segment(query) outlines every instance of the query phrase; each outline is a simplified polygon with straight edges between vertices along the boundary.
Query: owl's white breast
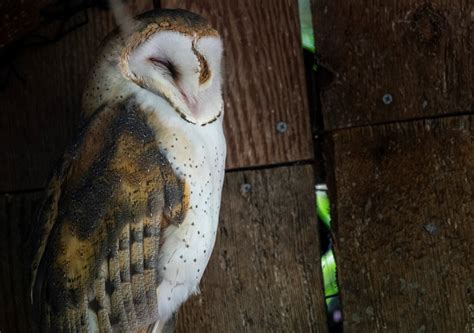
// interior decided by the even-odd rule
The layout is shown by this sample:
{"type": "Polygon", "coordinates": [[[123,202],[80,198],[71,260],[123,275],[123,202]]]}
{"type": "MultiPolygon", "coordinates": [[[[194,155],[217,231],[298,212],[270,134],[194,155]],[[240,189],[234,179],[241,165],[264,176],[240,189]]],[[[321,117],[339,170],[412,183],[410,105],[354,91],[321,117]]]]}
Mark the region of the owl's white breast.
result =
{"type": "Polygon", "coordinates": [[[166,101],[147,92],[139,92],[139,103],[156,114],[159,125],[156,129],[158,144],[178,175],[185,179],[190,191],[189,209],[183,222],[180,226],[170,225],[165,232],[163,245],[160,249],[160,275],[163,279],[158,289],[158,309],[161,320],[167,320],[190,295],[198,290],[198,284],[207,265],[214,246],[218,223],[222,188],[225,169],[226,146],[222,126],[222,117],[213,123],[203,126],[188,123],[181,119],[166,101]]]}

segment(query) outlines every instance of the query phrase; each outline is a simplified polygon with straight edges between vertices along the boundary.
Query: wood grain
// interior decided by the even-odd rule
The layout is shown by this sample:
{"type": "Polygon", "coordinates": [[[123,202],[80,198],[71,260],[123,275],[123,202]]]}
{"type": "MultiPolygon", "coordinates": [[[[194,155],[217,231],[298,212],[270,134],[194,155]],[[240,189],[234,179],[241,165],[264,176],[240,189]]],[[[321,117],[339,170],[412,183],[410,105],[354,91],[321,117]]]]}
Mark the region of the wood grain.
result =
{"type": "Polygon", "coordinates": [[[440,0],[430,1],[418,0],[376,1],[312,0],[316,46],[322,66],[333,72],[332,84],[327,83],[321,94],[322,110],[326,129],[334,129],[393,121],[473,112],[474,58],[473,22],[474,2],[467,0],[440,0]],[[392,103],[384,104],[384,95],[391,95],[392,103]]]}
{"type": "Polygon", "coordinates": [[[35,217],[38,205],[41,200],[42,194],[40,191],[27,194],[7,195],[0,195],[0,262],[1,266],[0,273],[0,332],[32,332],[31,319],[31,313],[29,293],[30,283],[30,272],[29,268],[30,256],[29,237],[31,224],[35,217]]]}
{"type": "MultiPolygon", "coordinates": [[[[24,82],[14,77],[9,79],[5,90],[0,90],[0,152],[0,169],[3,176],[0,180],[0,191],[4,192],[29,189],[40,188],[44,186],[53,167],[61,157],[66,147],[71,141],[77,131],[80,108],[80,102],[87,75],[91,67],[100,42],[115,26],[110,13],[96,9],[88,10],[89,22],[57,42],[46,46],[26,48],[14,61],[14,65],[24,82]]],[[[134,12],[138,12],[152,8],[152,0],[134,0],[134,12]]]]}
{"type": "Polygon", "coordinates": [[[333,134],[334,150],[335,199],[335,247],[344,316],[345,332],[471,332],[474,328],[474,194],[474,116],[465,116],[338,131],[333,134]]]}
{"type": "Polygon", "coordinates": [[[220,225],[215,248],[201,284],[202,293],[191,300],[183,307],[178,316],[177,332],[327,332],[320,267],[319,239],[317,233],[314,202],[313,173],[311,166],[297,166],[256,171],[227,173],[222,202],[220,225]],[[246,193],[242,190],[244,184],[251,186],[250,192],[246,193]]]}
{"type": "Polygon", "coordinates": [[[205,0],[161,0],[161,5],[166,8],[184,8],[203,15],[219,30],[224,40],[226,62],[225,129],[229,147],[227,165],[229,169],[309,159],[313,158],[313,151],[304,72],[304,68],[298,17],[298,3],[294,0],[225,0],[221,1],[205,0]],[[284,134],[277,131],[277,122],[287,122],[288,129],[284,134]]]}

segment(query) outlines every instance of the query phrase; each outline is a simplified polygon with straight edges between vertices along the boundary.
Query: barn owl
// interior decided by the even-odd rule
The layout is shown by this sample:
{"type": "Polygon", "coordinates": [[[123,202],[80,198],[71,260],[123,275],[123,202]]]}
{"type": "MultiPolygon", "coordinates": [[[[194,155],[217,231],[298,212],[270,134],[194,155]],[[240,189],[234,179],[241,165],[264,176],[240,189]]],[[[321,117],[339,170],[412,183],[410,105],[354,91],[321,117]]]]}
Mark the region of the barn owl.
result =
{"type": "Polygon", "coordinates": [[[187,298],[198,291],[198,285],[209,260],[215,242],[224,174],[226,147],[222,125],[223,119],[222,78],[221,67],[223,46],[218,34],[201,16],[182,10],[160,10],[143,14],[132,21],[122,33],[116,32],[106,39],[84,94],[82,109],[84,125],[76,142],[66,154],[62,163],[51,180],[36,229],[37,241],[32,268],[32,300],[39,331],[123,332],[160,331],[164,324],[187,298]]]}

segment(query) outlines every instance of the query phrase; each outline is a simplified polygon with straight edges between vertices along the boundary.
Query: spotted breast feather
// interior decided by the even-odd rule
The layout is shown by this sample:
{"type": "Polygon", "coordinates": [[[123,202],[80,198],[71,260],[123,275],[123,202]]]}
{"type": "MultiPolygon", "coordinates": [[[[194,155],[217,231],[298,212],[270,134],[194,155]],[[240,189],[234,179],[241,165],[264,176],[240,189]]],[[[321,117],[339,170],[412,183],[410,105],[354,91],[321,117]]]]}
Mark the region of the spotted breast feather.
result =
{"type": "Polygon", "coordinates": [[[145,115],[132,97],[123,102],[102,107],[91,119],[80,135],[78,142],[67,154],[62,165],[53,177],[49,187],[48,194],[38,221],[33,269],[32,298],[39,331],[55,332],[68,331],[135,331],[145,329],[157,321],[157,287],[161,281],[158,271],[158,255],[162,241],[161,236],[170,224],[180,224],[185,216],[188,204],[187,186],[184,181],[177,177],[156,143],[154,131],[148,126],[145,115]]]}

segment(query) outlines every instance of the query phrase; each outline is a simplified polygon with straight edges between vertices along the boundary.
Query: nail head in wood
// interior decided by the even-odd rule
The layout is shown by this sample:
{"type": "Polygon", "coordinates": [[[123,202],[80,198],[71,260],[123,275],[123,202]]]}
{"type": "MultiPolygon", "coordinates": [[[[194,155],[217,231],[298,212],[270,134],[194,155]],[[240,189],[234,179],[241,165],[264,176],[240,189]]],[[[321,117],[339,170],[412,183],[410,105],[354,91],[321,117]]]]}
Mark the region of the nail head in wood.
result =
{"type": "Polygon", "coordinates": [[[393,101],[393,97],[392,95],[387,93],[383,97],[383,101],[385,105],[388,105],[392,103],[393,101]]]}
{"type": "Polygon", "coordinates": [[[277,123],[276,128],[279,133],[285,133],[288,129],[288,124],[285,122],[282,121],[277,123]]]}
{"type": "Polygon", "coordinates": [[[250,193],[252,189],[252,186],[250,184],[246,183],[244,184],[242,184],[240,190],[241,193],[244,194],[250,193]]]}

